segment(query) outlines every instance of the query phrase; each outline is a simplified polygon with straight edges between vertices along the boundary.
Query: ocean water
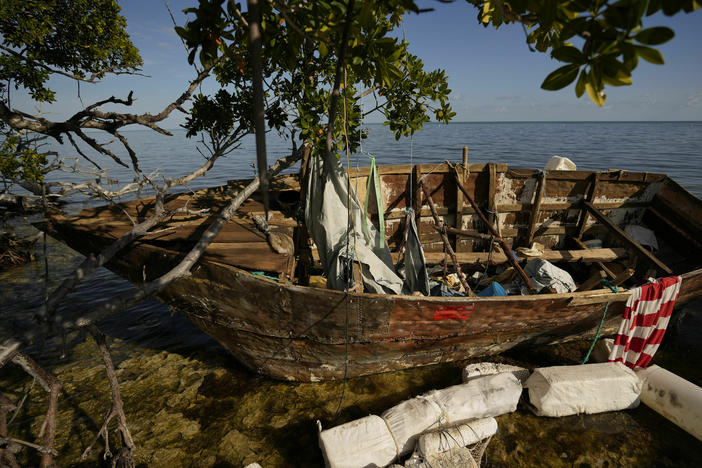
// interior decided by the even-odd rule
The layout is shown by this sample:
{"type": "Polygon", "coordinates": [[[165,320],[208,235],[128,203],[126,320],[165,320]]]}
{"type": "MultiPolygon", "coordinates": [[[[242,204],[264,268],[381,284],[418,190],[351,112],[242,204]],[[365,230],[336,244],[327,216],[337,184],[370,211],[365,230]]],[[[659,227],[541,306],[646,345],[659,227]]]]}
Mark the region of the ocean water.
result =
{"type": "MultiPolygon", "coordinates": [[[[185,318],[171,313],[166,306],[153,299],[107,320],[100,326],[109,338],[123,388],[125,407],[137,447],[137,462],[143,466],[240,466],[257,461],[264,466],[316,466],[323,462],[316,441],[316,420],[328,427],[372,413],[377,414],[405,398],[433,388],[459,383],[461,371],[453,364],[325,384],[294,384],[277,382],[249,373],[185,318]]],[[[514,167],[542,167],[553,154],[568,157],[581,169],[619,169],[667,173],[698,197],[702,196],[702,122],[531,122],[527,123],[480,123],[430,124],[411,139],[396,140],[383,125],[368,125],[368,139],[362,142],[362,151],[350,157],[351,166],[366,166],[372,155],[380,165],[460,161],[463,147],[469,146],[469,162],[505,162],[514,167]]],[[[699,442],[643,406],[632,412],[548,420],[536,418],[523,411],[498,419],[501,429],[488,450],[488,466],[542,465],[557,466],[700,466],[699,442]]],[[[79,456],[100,424],[100,419],[109,404],[99,360],[89,339],[73,334],[62,340],[36,345],[29,351],[65,382],[57,445],[62,466],[95,466],[100,447],[83,463],[79,456]]],[[[170,138],[144,129],[124,132],[140,156],[142,170],[170,177],[183,175],[204,162],[196,140],[186,139],[181,128],[170,138]]],[[[654,362],[702,386],[702,303],[693,303],[684,309],[674,327],[670,329],[654,362]]],[[[43,243],[37,243],[37,262],[0,272],[0,301],[4,323],[25,323],[44,294],[43,243]]],[[[206,177],[193,182],[188,189],[224,184],[227,180],[254,176],[254,139],[246,139],[234,153],[219,161],[206,177]]],[[[102,268],[85,280],[63,307],[76,312],[133,286],[102,268]]],[[[532,366],[576,363],[587,344],[540,348],[529,353],[495,358],[532,366]]],[[[82,260],[76,253],[56,242],[48,240],[49,290],[82,260]]],[[[10,430],[20,431],[22,437],[36,438],[45,401],[40,389],[32,388],[28,402],[10,430]]],[[[0,391],[18,399],[32,387],[20,372],[0,369],[0,391]]],[[[271,134],[267,139],[269,163],[289,153],[290,143],[271,134]]],[[[132,173],[104,159],[99,162],[113,180],[129,181],[132,173]]],[[[100,202],[75,197],[66,209],[73,211],[100,202]]],[[[69,147],[54,145],[66,159],[74,155],[69,147]]],[[[116,144],[111,145],[116,154],[128,159],[116,144]]],[[[29,232],[20,221],[13,222],[21,232],[29,232]]],[[[10,327],[0,327],[1,338],[10,327]]]]}

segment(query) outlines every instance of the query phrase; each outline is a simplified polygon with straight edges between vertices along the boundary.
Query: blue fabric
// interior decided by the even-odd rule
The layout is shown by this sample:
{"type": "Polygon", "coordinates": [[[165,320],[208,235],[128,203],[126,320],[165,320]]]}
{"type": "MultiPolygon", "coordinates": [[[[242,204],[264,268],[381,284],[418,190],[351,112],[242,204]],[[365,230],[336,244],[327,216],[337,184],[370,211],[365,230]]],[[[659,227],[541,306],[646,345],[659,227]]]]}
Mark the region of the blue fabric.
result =
{"type": "Polygon", "coordinates": [[[497,282],[493,281],[490,285],[481,291],[478,295],[478,297],[504,296],[508,295],[504,288],[497,282]]]}

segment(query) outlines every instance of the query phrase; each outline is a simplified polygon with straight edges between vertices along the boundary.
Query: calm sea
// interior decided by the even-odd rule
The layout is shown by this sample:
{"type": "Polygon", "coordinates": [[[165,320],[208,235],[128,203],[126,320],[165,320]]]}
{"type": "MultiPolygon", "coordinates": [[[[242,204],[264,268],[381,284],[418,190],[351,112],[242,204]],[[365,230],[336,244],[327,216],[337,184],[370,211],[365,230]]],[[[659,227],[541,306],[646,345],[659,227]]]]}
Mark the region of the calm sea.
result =
{"type": "MultiPolygon", "coordinates": [[[[199,375],[196,395],[184,410],[173,403],[173,411],[188,421],[197,422],[199,434],[173,439],[148,432],[158,419],[154,415],[169,408],[168,404],[139,403],[146,400],[167,401],[153,388],[145,394],[127,395],[127,414],[135,419],[136,437],[142,462],[152,466],[166,465],[169,458],[157,450],[183,450],[182,466],[210,466],[230,456],[239,457],[228,467],[267,459],[270,466],[317,464],[321,460],[314,435],[313,419],[342,422],[370,413],[380,411],[402,399],[442,383],[455,383],[456,377],[439,376],[435,371],[400,372],[394,391],[382,377],[366,379],[348,387],[340,417],[332,419],[341,391],[340,384],[316,386],[277,383],[248,373],[227,357],[221,347],[182,317],[172,316],[167,307],[156,301],[150,301],[105,321],[102,328],[114,340],[112,347],[123,368],[149,366],[133,362],[135,354],[161,356],[181,363],[173,370],[181,380],[199,375]],[[234,410],[248,401],[232,400],[228,388],[261,402],[250,407],[252,420],[234,410]],[[186,457],[192,452],[182,446],[199,446],[201,465],[186,457]],[[300,440],[297,448],[290,445],[300,431],[310,433],[300,440]],[[271,397],[295,402],[279,408],[271,397]],[[279,423],[272,423],[271,414],[286,414],[279,423]],[[219,451],[206,452],[213,443],[219,451]],[[233,438],[224,448],[225,437],[233,438]],[[219,418],[229,418],[230,426],[219,418]]],[[[542,167],[553,154],[568,157],[581,169],[618,169],[667,173],[698,197],[702,197],[702,122],[531,122],[527,123],[458,123],[447,125],[430,124],[411,139],[396,140],[383,125],[368,125],[368,139],[363,142],[362,153],[351,156],[351,166],[366,166],[372,154],[379,164],[425,163],[460,160],[463,146],[469,146],[469,162],[505,162],[514,167],[542,167]]],[[[139,155],[144,172],[159,170],[168,177],[182,175],[203,162],[196,139],[186,139],[183,129],[168,138],[143,129],[124,132],[139,155]]],[[[696,302],[684,309],[681,320],[666,336],[658,362],[702,386],[702,304],[696,302]]],[[[0,298],[3,319],[24,322],[43,295],[43,261],[0,273],[0,298]]],[[[223,184],[229,179],[253,177],[255,152],[253,139],[247,139],[229,157],[219,161],[205,178],[192,182],[191,189],[223,184]]],[[[102,268],[86,280],[68,302],[70,309],[79,310],[132,286],[102,268]]],[[[50,285],[54,285],[81,260],[76,254],[54,241],[48,245],[50,285]]],[[[671,442],[650,455],[670,466],[686,465],[687,451],[700,443],[680,431],[683,449],[671,442]],[[683,450],[682,461],[671,453],[683,450]]],[[[272,134],[267,139],[269,163],[289,153],[289,143],[272,134]]],[[[577,461],[578,442],[565,443],[555,459],[570,467],[577,461]]],[[[47,344],[34,350],[48,363],[64,350],[61,344],[47,344]]],[[[634,419],[636,424],[664,425],[666,431],[677,431],[672,425],[647,413],[634,419]]],[[[131,179],[129,171],[101,160],[111,177],[125,182],[131,179]]],[[[74,351],[70,356],[89,367],[99,365],[88,351],[74,351]]],[[[504,441],[503,465],[522,460],[504,441]]],[[[599,424],[582,422],[582,431],[573,437],[602,432],[599,424]]],[[[71,438],[64,442],[66,464],[71,464],[71,438]]],[[[74,211],[95,201],[75,200],[68,209],[74,211]]],[[[74,154],[69,147],[56,146],[66,158],[74,154]]],[[[650,429],[642,439],[659,437],[655,429],[650,429]]],[[[115,142],[109,147],[128,160],[115,142]]],[[[58,374],[74,367],[67,364],[57,367],[58,374]]],[[[41,261],[44,246],[37,244],[37,256],[41,261]]],[[[596,462],[597,448],[593,447],[591,460],[596,462]]],[[[556,426],[555,433],[564,432],[566,426],[556,426]]],[[[178,385],[166,391],[184,392],[178,385]]],[[[605,458],[612,467],[617,458],[605,458]]],[[[75,393],[70,400],[80,400],[75,393]]]]}

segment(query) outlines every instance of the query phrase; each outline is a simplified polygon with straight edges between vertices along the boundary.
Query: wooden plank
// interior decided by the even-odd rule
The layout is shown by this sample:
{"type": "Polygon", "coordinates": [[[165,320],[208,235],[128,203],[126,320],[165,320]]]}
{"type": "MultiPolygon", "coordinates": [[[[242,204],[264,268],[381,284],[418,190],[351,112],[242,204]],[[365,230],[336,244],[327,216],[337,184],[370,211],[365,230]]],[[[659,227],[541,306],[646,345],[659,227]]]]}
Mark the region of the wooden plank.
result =
{"type": "MultiPolygon", "coordinates": [[[[500,218],[497,217],[496,194],[496,169],[494,163],[488,163],[488,203],[489,215],[488,220],[491,225],[495,226],[497,234],[501,237],[501,226],[495,221],[500,218]]],[[[463,185],[462,181],[460,185],[463,185]]]]}
{"type": "MultiPolygon", "coordinates": [[[[517,256],[520,260],[527,259],[540,258],[554,263],[561,262],[582,262],[614,261],[625,257],[628,253],[627,249],[623,248],[605,248],[601,249],[575,250],[546,250],[540,257],[520,255],[517,251],[517,256]]],[[[487,262],[490,256],[491,264],[498,264],[505,263],[507,259],[506,255],[501,252],[493,252],[491,256],[489,252],[461,252],[455,254],[459,263],[468,264],[478,264],[487,262]]],[[[443,252],[425,252],[426,261],[433,264],[440,263],[444,258],[443,252]]]]}
{"type": "MultiPolygon", "coordinates": [[[[450,232],[455,235],[457,230],[463,230],[463,216],[464,200],[462,194],[456,185],[455,229],[456,230],[450,232]]],[[[469,176],[469,172],[467,175],[468,157],[468,146],[463,146],[462,167],[458,174],[462,184],[469,176]]],[[[456,252],[462,251],[462,246],[457,237],[455,238],[456,252]]]]}
{"type": "Polygon", "coordinates": [[[288,264],[288,256],[279,254],[273,251],[270,247],[267,242],[223,243],[213,242],[207,249],[203,255],[203,259],[254,270],[272,271],[280,273],[286,271],[288,264]]]}
{"type": "MultiPolygon", "coordinates": [[[[587,202],[592,202],[596,196],[598,176],[595,172],[591,177],[590,185],[587,193],[583,200],[587,202]]],[[[581,239],[584,231],[587,224],[588,216],[588,210],[581,208],[580,219],[578,225],[576,236],[577,239],[581,239]]]]}
{"type": "Polygon", "coordinates": [[[585,291],[591,290],[597,288],[598,286],[602,286],[602,280],[604,280],[606,276],[606,272],[599,270],[579,286],[576,290],[576,292],[585,291]]]}
{"type": "Polygon", "coordinates": [[[543,196],[545,190],[546,180],[546,172],[541,172],[534,190],[535,191],[534,202],[531,209],[528,233],[526,239],[525,246],[529,247],[533,241],[535,231],[538,218],[539,218],[543,196]]]}
{"type": "MultiPolygon", "coordinates": [[[[592,204],[597,208],[601,210],[606,210],[622,208],[648,208],[651,202],[643,201],[615,201],[611,202],[605,201],[601,201],[592,204]]],[[[551,212],[581,209],[580,201],[575,202],[547,203],[542,203],[540,208],[541,212],[551,212]]],[[[518,213],[526,210],[531,205],[518,203],[519,204],[497,204],[496,211],[500,213],[518,213]]],[[[404,217],[404,213],[402,209],[395,209],[386,213],[386,219],[398,219],[404,217]]],[[[461,213],[462,216],[475,214],[475,210],[464,203],[461,213]]],[[[453,207],[444,208],[446,207],[437,206],[437,212],[440,214],[447,214],[453,211],[453,207]]],[[[425,211],[425,215],[430,215],[428,208],[425,211]]]]}
{"type": "MultiPolygon", "coordinates": [[[[609,277],[614,279],[617,276],[601,261],[597,261],[597,264],[600,269],[606,273],[609,277]]],[[[581,249],[585,250],[589,250],[589,248],[579,239],[575,237],[571,237],[572,241],[581,249]]]]}
{"type": "Polygon", "coordinates": [[[623,241],[646,259],[650,264],[666,274],[673,274],[672,270],[636,241],[623,230],[615,224],[606,216],[592,205],[589,201],[583,200],[583,205],[598,221],[606,226],[623,241]]]}
{"type": "Polygon", "coordinates": [[[602,292],[598,293],[600,290],[595,290],[594,293],[583,292],[582,295],[576,294],[572,297],[568,303],[568,307],[572,307],[596,304],[603,304],[619,302],[624,302],[628,300],[631,294],[631,291],[624,291],[617,293],[613,293],[609,288],[601,290],[602,292]]]}

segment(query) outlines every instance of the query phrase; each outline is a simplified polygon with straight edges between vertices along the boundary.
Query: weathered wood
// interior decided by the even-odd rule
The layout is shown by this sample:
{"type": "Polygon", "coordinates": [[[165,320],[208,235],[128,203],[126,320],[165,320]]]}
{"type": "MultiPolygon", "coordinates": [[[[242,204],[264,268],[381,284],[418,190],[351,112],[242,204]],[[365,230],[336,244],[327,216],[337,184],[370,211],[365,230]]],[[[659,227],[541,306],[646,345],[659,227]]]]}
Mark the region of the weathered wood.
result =
{"type": "Polygon", "coordinates": [[[468,193],[458,179],[457,172],[454,167],[454,175],[457,185],[459,186],[465,197],[473,207],[476,213],[487,226],[491,233],[495,236],[495,240],[499,243],[508,260],[518,273],[526,285],[529,290],[532,294],[535,290],[531,281],[514,257],[511,252],[511,248],[507,246],[502,238],[493,226],[489,222],[473,199],[468,193]]]}
{"type": "Polygon", "coordinates": [[[601,270],[597,270],[594,274],[579,286],[576,290],[578,292],[591,290],[597,288],[598,286],[602,286],[602,280],[606,278],[606,273],[601,270]]]}
{"type": "Polygon", "coordinates": [[[453,234],[468,237],[485,240],[489,240],[492,239],[492,236],[485,234],[480,233],[476,231],[459,229],[454,228],[449,226],[445,226],[446,231],[453,234]]]}
{"type": "Polygon", "coordinates": [[[583,206],[601,223],[607,226],[612,232],[629,246],[633,248],[636,252],[644,257],[650,264],[666,274],[673,274],[672,270],[637,242],[623,230],[615,224],[606,216],[594,207],[589,201],[583,200],[583,206]]]}
{"type": "MultiPolygon", "coordinates": [[[[588,191],[583,200],[589,202],[593,202],[596,196],[598,180],[598,173],[593,173],[590,178],[590,184],[588,188],[588,191]]],[[[581,239],[587,224],[589,214],[587,210],[581,207],[580,219],[578,223],[577,232],[575,237],[578,239],[581,239]]]]}
{"type": "Polygon", "coordinates": [[[540,214],[541,205],[545,189],[546,181],[546,172],[541,172],[539,175],[537,184],[535,186],[534,202],[531,208],[529,226],[525,246],[529,247],[533,241],[538,219],[540,214]]]}
{"type": "MultiPolygon", "coordinates": [[[[463,216],[464,200],[462,194],[457,186],[456,188],[455,224],[455,231],[448,230],[449,226],[447,226],[447,231],[455,236],[457,230],[463,229],[463,216]]],[[[464,162],[459,173],[459,178],[462,184],[470,174],[467,171],[467,161],[468,151],[467,147],[463,147],[463,160],[464,162]]],[[[462,251],[458,236],[455,239],[456,252],[462,251]]]]}
{"type": "MultiPolygon", "coordinates": [[[[571,263],[578,262],[616,261],[627,256],[627,249],[623,248],[605,248],[601,249],[575,250],[545,250],[543,255],[537,257],[520,255],[517,251],[517,255],[520,260],[527,259],[540,258],[554,263],[561,262],[567,262],[571,263]]],[[[501,252],[460,252],[456,253],[457,260],[462,264],[485,264],[490,258],[490,264],[501,264],[507,262],[507,256],[501,252]]],[[[443,259],[443,254],[440,252],[425,252],[425,258],[427,263],[432,264],[440,263],[443,259]]]]}
{"type": "Polygon", "coordinates": [[[448,253],[456,270],[459,280],[464,289],[469,296],[473,296],[474,294],[468,284],[462,271],[459,263],[456,258],[456,254],[451,246],[451,245],[445,231],[443,222],[436,212],[434,203],[428,191],[422,182],[421,188],[432,211],[437,231],[440,233],[447,253],[448,253]]]}
{"type": "MultiPolygon", "coordinates": [[[[494,163],[488,163],[488,175],[489,179],[488,194],[489,224],[495,226],[497,233],[502,238],[499,223],[495,222],[497,218],[496,191],[496,169],[494,163]]],[[[462,180],[458,182],[463,186],[462,180]]]]}
{"type": "Polygon", "coordinates": [[[614,286],[618,286],[630,278],[635,274],[635,269],[633,268],[627,268],[618,275],[616,275],[612,281],[610,283],[614,286]]]}
{"type": "Polygon", "coordinates": [[[667,216],[662,213],[657,209],[652,206],[648,208],[648,212],[656,218],[658,222],[662,222],[671,230],[675,232],[693,245],[697,249],[702,250],[702,244],[693,236],[679,226],[675,223],[667,216]]]}
{"type": "MultiPolygon", "coordinates": [[[[575,337],[592,339],[606,303],[611,305],[602,333],[615,333],[629,292],[613,293],[609,288],[576,293],[482,298],[450,298],[346,293],[322,288],[280,284],[210,258],[202,257],[189,276],[179,279],[158,294],[159,298],[184,314],[218,341],[240,361],[254,371],[282,379],[307,381],[344,378],[498,353],[519,344],[561,342],[575,337]]],[[[133,281],[141,281],[141,271],[134,265],[149,264],[149,277],[177,263],[183,253],[146,243],[139,243],[119,255],[108,267],[133,281]]],[[[437,190],[443,197],[434,196],[439,216],[454,216],[453,186],[439,186],[447,183],[447,167],[441,165],[434,174],[426,178],[427,189],[437,190]]],[[[684,273],[678,305],[702,294],[702,269],[684,273]]],[[[550,185],[553,180],[576,181],[579,188],[586,189],[584,181],[592,173],[569,174],[549,173],[548,193],[560,197],[576,193],[554,191],[574,188],[574,184],[550,185]]],[[[628,173],[605,175],[597,207],[619,204],[630,206],[645,202],[607,201],[603,196],[621,180],[629,180],[628,173]]],[[[556,224],[538,231],[540,235],[575,235],[578,224],[562,217],[556,224]]],[[[503,237],[526,233],[528,210],[518,217],[513,215],[504,227],[503,237]]],[[[425,216],[418,225],[423,231],[423,243],[430,237],[433,248],[444,244],[439,233],[429,231],[432,222],[425,216]]],[[[73,235],[67,239],[79,250],[86,251],[87,245],[106,232],[94,232],[93,238],[73,235]]],[[[470,165],[471,179],[462,185],[472,193],[475,179],[484,175],[487,166],[470,165]]],[[[597,250],[589,250],[581,256],[580,251],[560,251],[560,257],[575,260],[599,254],[597,250]]],[[[421,167],[404,167],[387,175],[398,173],[404,188],[407,175],[421,174],[421,167]]],[[[608,261],[625,256],[625,249],[605,249],[611,252],[597,260],[608,261]]],[[[497,197],[502,200],[519,200],[523,184],[513,184],[516,197],[497,197]]],[[[488,252],[457,254],[457,260],[468,254],[485,255],[475,261],[487,261],[488,252]]],[[[499,176],[514,180],[517,176],[511,170],[499,176]]],[[[607,229],[600,222],[587,231],[607,229]]],[[[514,203],[514,211],[521,211],[527,205],[514,203]]],[[[542,212],[557,204],[542,203],[542,212]]],[[[425,174],[438,166],[425,165],[425,174]]],[[[473,211],[465,202],[463,214],[473,211]]],[[[507,261],[507,256],[501,253],[492,255],[507,261]]],[[[250,205],[257,211],[261,210],[259,203],[250,205]]],[[[405,197],[393,187],[396,197],[405,197]]],[[[665,200],[677,200],[674,193],[665,200]]],[[[629,188],[612,193],[628,193],[629,188]]],[[[556,255],[547,250],[545,256],[556,255]]],[[[537,172],[528,171],[530,178],[537,172]]]]}
{"type": "MultiPolygon", "coordinates": [[[[600,270],[604,271],[610,278],[615,278],[616,276],[607,266],[603,264],[601,259],[596,262],[600,270]]],[[[590,250],[583,241],[576,237],[571,237],[571,240],[581,249],[586,250],[590,250]]],[[[609,261],[611,260],[606,260],[609,261]]]]}

